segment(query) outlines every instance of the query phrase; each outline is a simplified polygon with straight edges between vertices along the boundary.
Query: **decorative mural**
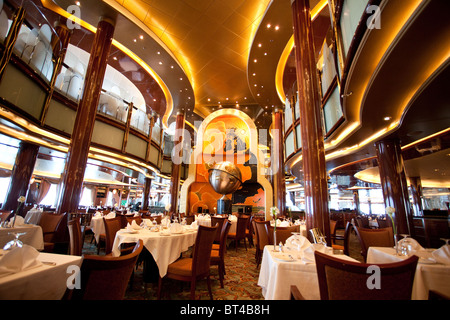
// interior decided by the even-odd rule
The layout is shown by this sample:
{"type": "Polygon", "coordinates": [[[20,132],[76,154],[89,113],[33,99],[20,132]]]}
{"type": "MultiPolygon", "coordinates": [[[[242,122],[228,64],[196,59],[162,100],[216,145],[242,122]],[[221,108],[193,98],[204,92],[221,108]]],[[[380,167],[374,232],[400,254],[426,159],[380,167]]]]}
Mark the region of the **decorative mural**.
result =
{"type": "Polygon", "coordinates": [[[214,191],[208,180],[208,171],[209,165],[223,161],[230,161],[236,164],[242,173],[242,187],[232,195],[227,195],[233,202],[233,206],[251,206],[255,208],[264,208],[265,204],[265,193],[263,188],[257,181],[257,162],[256,155],[250,152],[249,143],[249,128],[245,121],[236,116],[230,115],[223,115],[216,118],[210,122],[204,132],[203,138],[202,151],[196,160],[196,174],[195,181],[190,187],[188,195],[188,207],[191,214],[196,214],[200,206],[204,212],[206,208],[210,213],[214,213],[217,206],[217,202],[222,196],[214,191]]]}

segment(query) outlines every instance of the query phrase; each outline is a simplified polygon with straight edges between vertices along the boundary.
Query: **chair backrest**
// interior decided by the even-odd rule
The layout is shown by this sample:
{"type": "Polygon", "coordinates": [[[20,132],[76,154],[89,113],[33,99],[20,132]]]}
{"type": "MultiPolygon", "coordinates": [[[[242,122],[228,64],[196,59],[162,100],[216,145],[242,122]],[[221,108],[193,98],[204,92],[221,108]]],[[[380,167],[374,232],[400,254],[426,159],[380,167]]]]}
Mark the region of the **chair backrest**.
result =
{"type": "Polygon", "coordinates": [[[412,288],[418,260],[418,256],[413,256],[405,260],[395,263],[374,265],[338,259],[334,257],[315,251],[315,259],[321,300],[411,300],[412,288]],[[379,279],[372,279],[374,272],[369,272],[375,265],[378,273],[379,279]]]}
{"type": "Polygon", "coordinates": [[[79,219],[69,220],[67,226],[68,228],[70,241],[69,242],[69,254],[72,255],[81,256],[82,254],[82,248],[83,244],[81,228],[80,221],[79,219]]]}
{"type": "Polygon", "coordinates": [[[84,255],[81,270],[81,289],[73,290],[72,300],[120,300],[124,298],[127,286],[139,255],[142,251],[143,247],[143,241],[139,240],[130,254],[124,255],[117,257],[108,256],[84,255]]]}
{"type": "Polygon", "coordinates": [[[356,226],[360,227],[361,228],[369,228],[369,222],[367,217],[359,215],[355,217],[356,226]]]}
{"type": "Polygon", "coordinates": [[[142,223],[142,218],[139,216],[126,216],[125,214],[125,218],[127,222],[127,223],[131,224],[133,220],[136,221],[136,224],[139,225],[142,223]]]}
{"type": "Polygon", "coordinates": [[[0,210],[0,222],[8,221],[10,217],[12,217],[14,213],[13,214],[13,210],[0,210]]]}
{"type": "Polygon", "coordinates": [[[212,245],[218,228],[217,226],[209,227],[204,226],[200,225],[198,229],[194,250],[192,257],[192,275],[197,276],[208,275],[210,268],[210,262],[212,245]]]}
{"type": "MultiPolygon", "coordinates": [[[[289,237],[292,236],[292,232],[298,232],[300,231],[300,227],[301,226],[297,225],[296,226],[284,227],[277,227],[276,230],[276,239],[277,243],[275,244],[279,244],[281,242],[284,244],[289,237]]],[[[269,244],[274,244],[274,226],[268,225],[268,230],[269,244]]]]}
{"type": "Polygon", "coordinates": [[[258,248],[258,249],[262,251],[266,245],[269,245],[269,243],[268,226],[270,226],[270,221],[262,221],[254,220],[256,235],[256,240],[258,248]]]}
{"type": "Polygon", "coordinates": [[[39,224],[41,227],[43,232],[44,242],[52,242],[55,236],[56,231],[58,228],[63,218],[66,214],[67,213],[59,214],[53,212],[45,211],[43,211],[41,217],[39,224]]]}
{"type": "Polygon", "coordinates": [[[116,234],[121,228],[121,217],[115,217],[117,218],[113,218],[109,219],[103,218],[105,227],[105,254],[108,254],[112,252],[112,249],[116,234]]]}
{"type": "Polygon", "coordinates": [[[361,253],[365,260],[366,260],[368,248],[372,246],[377,247],[394,247],[394,241],[392,228],[373,229],[369,229],[365,228],[355,227],[355,230],[361,246],[361,253]]]}
{"type": "Polygon", "coordinates": [[[336,230],[337,222],[336,220],[330,220],[330,234],[332,238],[335,238],[336,234],[336,230]]]}
{"type": "MultiPolygon", "coordinates": [[[[223,259],[225,254],[227,241],[228,234],[231,227],[231,223],[230,223],[227,218],[226,220],[223,224],[221,229],[217,229],[220,230],[221,230],[220,235],[219,253],[219,257],[222,259],[223,259]]],[[[218,233],[217,231],[216,234],[218,233]]]]}
{"type": "MultiPolygon", "coordinates": [[[[214,225],[218,224],[218,230],[222,230],[222,228],[224,224],[225,220],[227,220],[227,218],[223,217],[217,217],[213,216],[212,218],[211,216],[211,226],[216,226],[214,225]]],[[[217,243],[220,243],[221,236],[221,232],[217,232],[216,235],[216,237],[214,241],[217,243]]]]}
{"type": "Polygon", "coordinates": [[[183,217],[186,219],[186,223],[187,225],[191,225],[195,220],[195,216],[193,215],[187,215],[183,217]]]}
{"type": "Polygon", "coordinates": [[[344,248],[343,253],[348,256],[350,255],[349,248],[350,244],[350,240],[351,232],[354,227],[352,223],[351,222],[347,222],[346,227],[344,233],[344,248]]]}
{"type": "Polygon", "coordinates": [[[251,217],[247,215],[242,215],[238,217],[236,229],[236,234],[237,238],[243,238],[246,236],[246,232],[249,218],[251,217]]]}

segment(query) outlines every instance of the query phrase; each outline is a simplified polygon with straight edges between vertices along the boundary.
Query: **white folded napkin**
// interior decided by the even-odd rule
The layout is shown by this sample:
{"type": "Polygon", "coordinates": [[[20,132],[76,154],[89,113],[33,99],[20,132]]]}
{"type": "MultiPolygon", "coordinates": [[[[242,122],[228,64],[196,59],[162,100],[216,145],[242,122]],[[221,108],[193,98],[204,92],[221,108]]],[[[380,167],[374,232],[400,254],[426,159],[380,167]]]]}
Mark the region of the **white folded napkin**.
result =
{"type": "Polygon", "coordinates": [[[115,212],[111,212],[109,213],[104,217],[107,219],[115,218],[116,217],[116,213],[115,212]]]}
{"type": "Polygon", "coordinates": [[[314,252],[317,251],[324,253],[326,253],[326,248],[324,245],[320,244],[312,244],[304,250],[303,253],[302,261],[306,263],[315,263],[315,259],[314,252]]]}
{"type": "Polygon", "coordinates": [[[440,248],[432,252],[432,256],[436,261],[436,262],[444,264],[450,264],[450,245],[445,245],[440,248]]]}
{"type": "Polygon", "coordinates": [[[42,262],[36,259],[39,255],[39,253],[34,247],[24,244],[22,248],[15,248],[10,251],[5,251],[6,253],[0,260],[0,277],[6,275],[15,273],[26,270],[42,265],[42,262]]]}
{"type": "Polygon", "coordinates": [[[198,227],[197,221],[193,221],[190,226],[192,230],[193,229],[197,229],[198,227]]]}
{"type": "Polygon", "coordinates": [[[309,240],[305,237],[301,235],[293,236],[295,235],[293,235],[286,240],[286,242],[285,246],[291,249],[291,250],[302,251],[308,248],[311,244],[309,240]]]}
{"type": "Polygon", "coordinates": [[[148,219],[143,219],[144,227],[149,228],[153,227],[153,223],[152,220],[148,219]]]}
{"type": "Polygon", "coordinates": [[[237,221],[237,217],[233,215],[230,215],[228,219],[230,222],[234,222],[237,221]]]}
{"type": "Polygon", "coordinates": [[[131,226],[134,230],[138,230],[143,229],[137,224],[136,220],[133,220],[131,224],[131,226]]]}
{"type": "Polygon", "coordinates": [[[17,214],[14,221],[14,217],[11,218],[9,224],[10,227],[18,227],[24,225],[25,223],[25,221],[23,217],[18,215],[17,214]],[[13,225],[14,222],[14,226],[13,225]]]}
{"type": "Polygon", "coordinates": [[[173,233],[182,233],[183,231],[183,227],[178,223],[172,223],[170,227],[170,232],[173,233]]]}
{"type": "MultiPolygon", "coordinates": [[[[127,223],[126,230],[126,231],[131,233],[135,233],[137,229],[134,229],[136,228],[131,225],[133,224],[127,223]]],[[[139,229],[141,228],[138,225],[139,229]]],[[[135,222],[134,220],[133,222],[135,222]]]]}
{"type": "Polygon", "coordinates": [[[94,217],[101,217],[102,215],[102,213],[98,211],[94,214],[94,217]]]}
{"type": "Polygon", "coordinates": [[[277,224],[279,227],[288,227],[290,226],[289,221],[283,221],[278,225],[278,221],[277,220],[277,224]]]}

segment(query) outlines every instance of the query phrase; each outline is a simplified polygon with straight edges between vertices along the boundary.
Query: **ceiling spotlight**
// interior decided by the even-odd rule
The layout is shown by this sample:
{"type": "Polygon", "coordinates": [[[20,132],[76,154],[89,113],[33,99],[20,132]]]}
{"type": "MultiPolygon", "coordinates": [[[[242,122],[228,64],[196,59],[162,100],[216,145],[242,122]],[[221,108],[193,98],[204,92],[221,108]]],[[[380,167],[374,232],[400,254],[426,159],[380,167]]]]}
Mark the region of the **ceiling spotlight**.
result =
{"type": "Polygon", "coordinates": [[[267,25],[268,30],[270,27],[271,29],[271,24],[270,23],[268,24],[267,25]]]}
{"type": "Polygon", "coordinates": [[[279,26],[277,26],[279,25],[275,26],[275,30],[279,30],[279,26]]]}
{"type": "Polygon", "coordinates": [[[389,116],[385,117],[384,116],[384,121],[390,121],[392,118],[389,116]]]}

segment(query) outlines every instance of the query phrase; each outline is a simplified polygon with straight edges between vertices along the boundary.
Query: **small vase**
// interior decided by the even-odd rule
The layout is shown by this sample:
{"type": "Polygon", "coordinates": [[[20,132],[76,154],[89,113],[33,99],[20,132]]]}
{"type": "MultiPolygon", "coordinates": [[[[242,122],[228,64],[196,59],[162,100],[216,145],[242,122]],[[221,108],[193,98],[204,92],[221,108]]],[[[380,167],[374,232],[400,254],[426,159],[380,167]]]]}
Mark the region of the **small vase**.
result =
{"type": "Polygon", "coordinates": [[[277,251],[277,243],[276,232],[276,228],[274,228],[273,236],[273,240],[274,244],[273,242],[274,247],[273,251],[277,251]]]}

